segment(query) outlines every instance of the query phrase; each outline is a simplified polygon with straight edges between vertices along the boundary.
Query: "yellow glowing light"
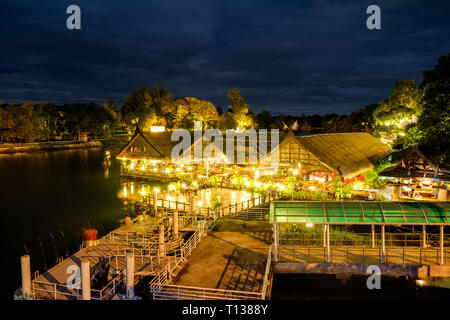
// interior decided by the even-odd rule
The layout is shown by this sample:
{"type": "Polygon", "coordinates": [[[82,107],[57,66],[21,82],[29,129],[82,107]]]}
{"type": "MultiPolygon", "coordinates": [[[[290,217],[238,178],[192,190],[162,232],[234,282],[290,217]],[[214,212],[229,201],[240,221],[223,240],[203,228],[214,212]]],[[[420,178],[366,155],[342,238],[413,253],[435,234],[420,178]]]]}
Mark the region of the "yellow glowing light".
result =
{"type": "Polygon", "coordinates": [[[294,170],[293,173],[294,175],[298,175],[299,171],[298,170],[294,170]]]}
{"type": "Polygon", "coordinates": [[[133,160],[132,162],[131,160],[130,169],[133,169],[135,165],[133,160]]]}
{"type": "Polygon", "coordinates": [[[166,174],[170,173],[170,169],[168,168],[166,168],[165,171],[166,174]]]}
{"type": "Polygon", "coordinates": [[[175,186],[173,185],[169,185],[168,188],[170,191],[174,191],[175,190],[175,186]]]}
{"type": "Polygon", "coordinates": [[[140,170],[144,171],[145,170],[145,166],[143,164],[140,168],[140,170]]]}
{"type": "Polygon", "coordinates": [[[313,191],[317,189],[316,188],[315,186],[309,186],[308,189],[313,191]]]}
{"type": "Polygon", "coordinates": [[[180,168],[176,168],[176,172],[180,172],[182,170],[180,168]]]}
{"type": "Polygon", "coordinates": [[[135,185],[131,184],[131,194],[134,194],[134,186],[135,185]]]}
{"type": "Polygon", "coordinates": [[[311,228],[313,227],[313,223],[306,223],[306,227],[311,228]]]}
{"type": "Polygon", "coordinates": [[[126,199],[127,196],[127,188],[125,185],[123,188],[123,194],[126,199]]]}
{"type": "Polygon", "coordinates": [[[153,168],[153,171],[156,172],[157,172],[157,168],[153,168]]]}
{"type": "Polygon", "coordinates": [[[202,206],[203,204],[204,203],[200,200],[198,201],[197,202],[197,206],[202,206]]]}
{"type": "Polygon", "coordinates": [[[165,126],[151,126],[150,129],[151,132],[164,132],[165,130],[165,126]]]}
{"type": "Polygon", "coordinates": [[[144,186],[142,186],[141,195],[143,196],[147,195],[146,194],[144,186]]]}
{"type": "Polygon", "coordinates": [[[193,183],[194,188],[195,187],[199,186],[198,185],[198,184],[195,180],[193,183]]]}
{"type": "Polygon", "coordinates": [[[159,193],[160,191],[160,189],[156,187],[152,190],[156,193],[159,193]]]}
{"type": "Polygon", "coordinates": [[[249,181],[245,181],[244,185],[247,187],[251,186],[250,185],[250,182],[249,181]]]}
{"type": "Polygon", "coordinates": [[[182,183],[181,186],[184,190],[186,187],[187,187],[185,183],[182,183]]]}

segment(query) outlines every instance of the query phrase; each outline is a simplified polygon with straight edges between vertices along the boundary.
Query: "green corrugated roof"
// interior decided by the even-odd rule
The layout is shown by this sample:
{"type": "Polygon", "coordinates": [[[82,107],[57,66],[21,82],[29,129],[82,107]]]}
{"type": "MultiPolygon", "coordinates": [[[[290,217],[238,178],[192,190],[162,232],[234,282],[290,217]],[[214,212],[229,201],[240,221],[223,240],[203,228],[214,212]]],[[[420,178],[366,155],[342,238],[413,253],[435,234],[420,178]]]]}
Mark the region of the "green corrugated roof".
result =
{"type": "Polygon", "coordinates": [[[450,206],[450,202],[390,202],[368,201],[348,201],[343,202],[333,201],[328,202],[312,201],[273,201],[270,205],[270,222],[274,221],[282,223],[349,224],[433,224],[441,225],[444,224],[449,224],[450,206]]]}

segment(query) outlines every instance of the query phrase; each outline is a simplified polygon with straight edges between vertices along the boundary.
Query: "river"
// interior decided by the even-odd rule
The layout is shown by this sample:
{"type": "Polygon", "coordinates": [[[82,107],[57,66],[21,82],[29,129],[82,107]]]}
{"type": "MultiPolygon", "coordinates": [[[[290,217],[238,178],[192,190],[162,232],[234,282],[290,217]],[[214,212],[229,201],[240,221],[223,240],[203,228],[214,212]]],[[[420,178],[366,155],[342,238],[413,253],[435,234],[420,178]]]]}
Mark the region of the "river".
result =
{"type": "MultiPolygon", "coordinates": [[[[11,276],[7,277],[7,287],[3,286],[3,291],[12,294],[13,290],[20,286],[20,256],[25,253],[29,253],[31,257],[32,271],[39,269],[40,271],[55,264],[57,257],[76,251],[80,243],[81,228],[94,225],[101,235],[118,225],[121,219],[132,210],[132,206],[125,203],[118,196],[121,186],[118,161],[113,160],[111,168],[107,171],[103,164],[105,150],[100,148],[61,151],[0,155],[0,211],[2,219],[2,262],[11,276]]],[[[114,149],[111,157],[115,159],[114,149]]]]}

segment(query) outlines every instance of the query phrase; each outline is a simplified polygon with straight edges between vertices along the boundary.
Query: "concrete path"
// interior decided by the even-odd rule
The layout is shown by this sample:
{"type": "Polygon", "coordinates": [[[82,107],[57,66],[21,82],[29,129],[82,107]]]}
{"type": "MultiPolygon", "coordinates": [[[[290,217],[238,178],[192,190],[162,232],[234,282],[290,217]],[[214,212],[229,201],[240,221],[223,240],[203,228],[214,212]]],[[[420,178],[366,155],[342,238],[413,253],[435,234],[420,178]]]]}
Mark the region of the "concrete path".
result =
{"type": "Polygon", "coordinates": [[[173,284],[177,285],[245,291],[259,292],[262,286],[268,251],[268,244],[242,232],[216,232],[209,233],[200,243],[199,246],[195,249],[183,268],[174,280],[173,284]]]}

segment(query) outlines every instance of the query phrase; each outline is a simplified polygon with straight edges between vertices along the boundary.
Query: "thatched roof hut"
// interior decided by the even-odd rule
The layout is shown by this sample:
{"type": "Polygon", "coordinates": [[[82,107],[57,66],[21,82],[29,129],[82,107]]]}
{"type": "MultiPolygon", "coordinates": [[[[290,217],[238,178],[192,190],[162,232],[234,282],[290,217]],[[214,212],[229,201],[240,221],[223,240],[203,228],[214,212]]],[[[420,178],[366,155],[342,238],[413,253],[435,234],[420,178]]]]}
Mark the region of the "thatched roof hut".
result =
{"type": "Polygon", "coordinates": [[[380,176],[400,178],[428,178],[426,179],[436,178],[442,181],[450,181],[450,168],[437,164],[430,160],[430,158],[421,151],[417,145],[409,146],[393,153],[389,155],[389,159],[393,165],[379,173],[380,176]]]}
{"type": "Polygon", "coordinates": [[[372,160],[376,157],[385,157],[393,151],[390,148],[369,134],[361,132],[353,133],[341,133],[321,134],[302,136],[295,136],[291,130],[280,144],[277,150],[279,152],[280,162],[287,164],[300,163],[303,170],[310,172],[332,172],[350,178],[373,168],[372,160]]]}

